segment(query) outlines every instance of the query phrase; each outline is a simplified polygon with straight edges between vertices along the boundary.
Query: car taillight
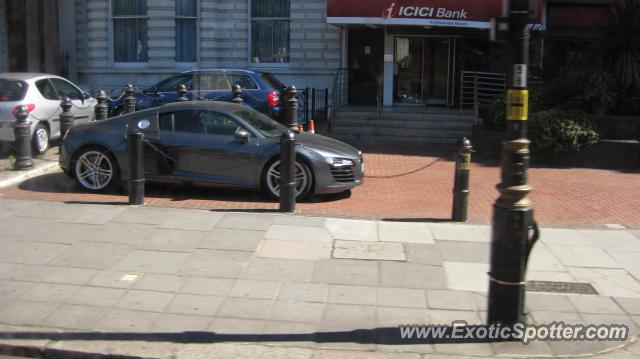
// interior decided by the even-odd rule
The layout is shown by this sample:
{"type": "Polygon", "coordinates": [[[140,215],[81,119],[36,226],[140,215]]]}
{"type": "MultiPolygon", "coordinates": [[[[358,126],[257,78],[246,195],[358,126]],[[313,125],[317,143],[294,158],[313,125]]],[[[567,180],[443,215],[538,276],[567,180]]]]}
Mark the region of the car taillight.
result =
{"type": "Polygon", "coordinates": [[[271,106],[279,106],[280,104],[279,92],[275,91],[268,94],[267,93],[268,104],[271,106]]]}
{"type": "Polygon", "coordinates": [[[20,106],[26,106],[29,113],[33,111],[35,108],[35,104],[25,104],[23,105],[18,105],[13,108],[12,112],[15,113],[17,112],[17,107],[20,106]]]}

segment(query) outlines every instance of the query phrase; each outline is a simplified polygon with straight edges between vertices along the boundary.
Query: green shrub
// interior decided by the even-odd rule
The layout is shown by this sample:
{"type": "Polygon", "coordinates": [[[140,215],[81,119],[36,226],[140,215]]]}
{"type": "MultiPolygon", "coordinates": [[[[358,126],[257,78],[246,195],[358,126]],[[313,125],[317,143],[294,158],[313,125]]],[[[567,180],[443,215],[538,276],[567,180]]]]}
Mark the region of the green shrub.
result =
{"type": "Polygon", "coordinates": [[[604,114],[614,107],[618,94],[616,81],[612,75],[600,68],[590,66],[581,65],[577,66],[570,66],[562,68],[553,80],[545,84],[543,91],[544,93],[544,104],[549,108],[557,108],[565,110],[578,110],[586,112],[604,114]]]}
{"type": "Polygon", "coordinates": [[[577,151],[594,145],[597,143],[599,136],[594,127],[585,117],[583,113],[576,111],[547,110],[536,113],[531,116],[528,124],[529,136],[532,142],[532,150],[538,152],[555,155],[556,154],[577,151]]]}

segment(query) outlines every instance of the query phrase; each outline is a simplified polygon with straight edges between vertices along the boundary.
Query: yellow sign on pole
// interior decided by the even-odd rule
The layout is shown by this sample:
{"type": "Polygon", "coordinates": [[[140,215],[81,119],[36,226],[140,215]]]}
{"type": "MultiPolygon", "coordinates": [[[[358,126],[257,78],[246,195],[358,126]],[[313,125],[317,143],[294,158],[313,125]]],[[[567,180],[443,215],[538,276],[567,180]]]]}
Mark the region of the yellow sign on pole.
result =
{"type": "Polygon", "coordinates": [[[528,118],[528,90],[516,90],[510,89],[507,93],[507,120],[522,121],[526,121],[528,118]]]}

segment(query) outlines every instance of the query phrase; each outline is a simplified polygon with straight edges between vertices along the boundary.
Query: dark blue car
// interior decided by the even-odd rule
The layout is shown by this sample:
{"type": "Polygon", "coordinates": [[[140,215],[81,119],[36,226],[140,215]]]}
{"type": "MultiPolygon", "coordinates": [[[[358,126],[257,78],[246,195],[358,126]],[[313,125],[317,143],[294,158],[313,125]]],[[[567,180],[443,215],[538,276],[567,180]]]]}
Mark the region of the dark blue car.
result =
{"type": "MultiPolygon", "coordinates": [[[[146,109],[159,106],[176,101],[178,97],[177,92],[178,85],[185,84],[188,90],[187,97],[191,100],[206,100],[229,101],[233,98],[231,90],[232,85],[237,84],[241,86],[244,103],[258,111],[276,120],[280,121],[284,113],[281,100],[281,93],[285,86],[271,73],[257,71],[234,69],[208,69],[206,70],[196,70],[184,72],[165,79],[143,91],[136,93],[136,110],[146,109]]],[[[123,110],[123,103],[122,99],[118,101],[110,101],[109,106],[111,116],[116,116],[121,114],[123,110]]]]}

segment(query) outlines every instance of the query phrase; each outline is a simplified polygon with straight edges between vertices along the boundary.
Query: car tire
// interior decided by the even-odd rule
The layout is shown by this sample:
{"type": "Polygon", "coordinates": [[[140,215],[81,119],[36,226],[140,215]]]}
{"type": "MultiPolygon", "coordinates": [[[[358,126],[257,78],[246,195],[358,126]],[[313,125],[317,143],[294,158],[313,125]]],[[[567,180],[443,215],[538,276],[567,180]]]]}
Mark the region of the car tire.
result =
{"type": "Polygon", "coordinates": [[[120,176],[118,163],[112,154],[107,150],[101,147],[93,146],[83,148],[75,154],[71,163],[71,170],[74,178],[78,184],[86,191],[93,193],[102,193],[117,187],[120,182],[120,176]]]}
{"type": "Polygon", "coordinates": [[[33,155],[36,156],[44,154],[47,150],[49,148],[50,136],[48,128],[44,125],[40,123],[36,125],[32,138],[32,147],[33,155]]]}
{"type": "MultiPolygon", "coordinates": [[[[273,158],[265,167],[262,177],[262,186],[264,191],[272,198],[279,198],[279,186],[280,164],[280,158],[273,158]]],[[[312,193],[313,185],[313,173],[307,164],[303,161],[297,158],[295,162],[296,168],[296,176],[297,180],[296,195],[296,199],[299,200],[308,196],[312,193]]]]}

